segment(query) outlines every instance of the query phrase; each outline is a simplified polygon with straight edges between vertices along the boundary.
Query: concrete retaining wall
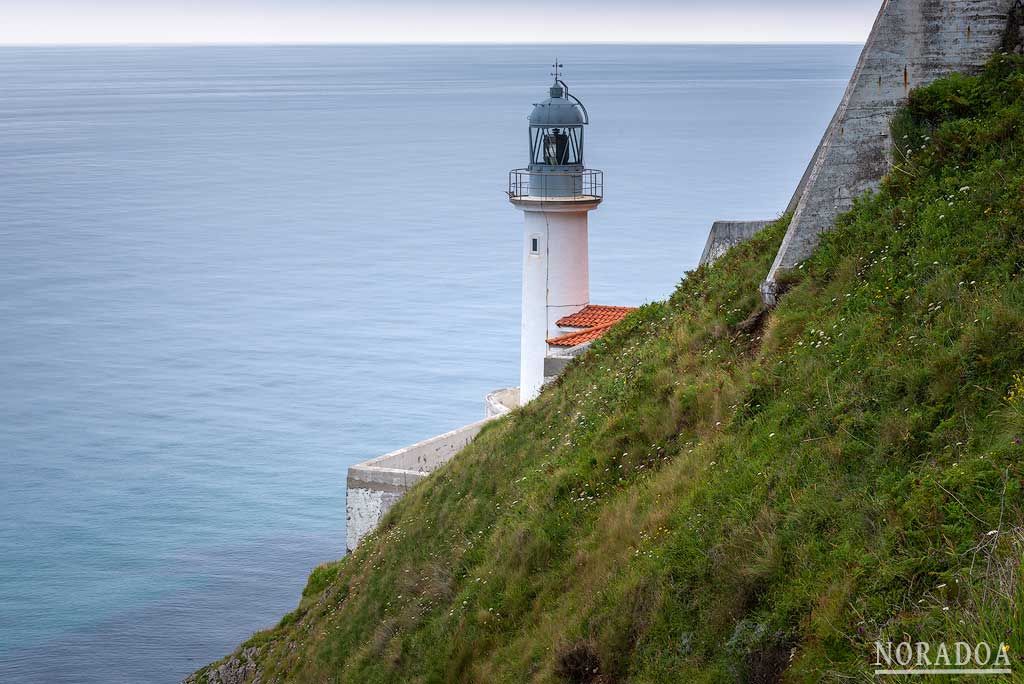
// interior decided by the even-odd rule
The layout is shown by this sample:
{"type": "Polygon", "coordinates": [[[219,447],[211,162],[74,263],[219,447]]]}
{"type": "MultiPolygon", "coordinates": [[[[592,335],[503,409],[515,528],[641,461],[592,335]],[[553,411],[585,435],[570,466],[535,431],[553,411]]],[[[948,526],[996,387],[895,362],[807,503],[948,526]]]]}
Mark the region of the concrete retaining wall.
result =
{"type": "Polygon", "coordinates": [[[727,252],[730,248],[751,238],[758,232],[771,223],[771,221],[715,221],[709,233],[706,244],[698,265],[711,264],[727,252]]]}
{"type": "Polygon", "coordinates": [[[349,468],[347,479],[346,508],[347,525],[346,534],[346,545],[349,551],[353,550],[364,536],[374,529],[384,515],[405,492],[468,445],[490,419],[485,419],[356,465],[349,468]]]}
{"type": "Polygon", "coordinates": [[[387,512],[410,488],[453,457],[470,443],[488,422],[509,412],[518,405],[518,388],[508,388],[489,393],[485,400],[485,419],[352,466],[348,469],[346,500],[346,547],[351,553],[366,534],[372,531],[387,512]]]}
{"type": "Polygon", "coordinates": [[[544,360],[544,383],[546,384],[551,382],[558,378],[565,370],[569,363],[589,349],[594,341],[589,341],[570,348],[566,348],[556,347],[551,350],[544,360]]]}
{"type": "Polygon", "coordinates": [[[800,184],[793,219],[761,292],[766,303],[774,306],[778,293],[776,275],[799,264],[811,254],[822,232],[833,227],[837,215],[851,208],[854,197],[875,188],[889,168],[890,135],[889,128],[892,116],[905,101],[910,90],[954,72],[975,72],[1000,48],[1013,0],[885,0],[839,107],[800,184]]]}

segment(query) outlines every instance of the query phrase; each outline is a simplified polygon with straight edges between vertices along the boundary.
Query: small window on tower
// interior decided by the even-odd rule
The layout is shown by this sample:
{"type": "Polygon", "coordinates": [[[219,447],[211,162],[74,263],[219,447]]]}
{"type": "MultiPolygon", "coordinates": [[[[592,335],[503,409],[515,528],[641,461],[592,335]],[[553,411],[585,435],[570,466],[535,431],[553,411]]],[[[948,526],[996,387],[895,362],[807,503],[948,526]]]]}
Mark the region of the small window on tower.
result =
{"type": "Polygon", "coordinates": [[[539,237],[531,237],[531,254],[539,254],[539,237]]]}

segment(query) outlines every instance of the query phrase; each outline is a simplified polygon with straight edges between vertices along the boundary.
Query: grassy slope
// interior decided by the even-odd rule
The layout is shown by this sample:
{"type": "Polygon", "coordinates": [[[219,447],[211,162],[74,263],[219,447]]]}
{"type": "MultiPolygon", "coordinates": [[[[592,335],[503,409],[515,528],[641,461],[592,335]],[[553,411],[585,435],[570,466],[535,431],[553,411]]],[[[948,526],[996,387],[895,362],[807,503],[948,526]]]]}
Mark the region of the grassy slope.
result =
{"type": "Polygon", "coordinates": [[[1007,641],[1016,657],[1024,650],[1023,588],[1016,572],[1022,552],[1024,398],[1013,398],[1014,374],[1024,370],[1024,78],[1020,62],[1000,57],[980,79],[954,77],[917,93],[896,125],[898,167],[876,195],[864,198],[790,280],[792,288],[776,310],[758,321],[758,287],[785,229],[784,219],[710,268],[690,272],[669,301],[646,306],[613,331],[534,403],[486,429],[470,448],[406,497],[353,556],[313,572],[299,609],[248,643],[266,681],[411,682],[708,681],[805,681],[868,681],[875,638],[1007,641]]]}

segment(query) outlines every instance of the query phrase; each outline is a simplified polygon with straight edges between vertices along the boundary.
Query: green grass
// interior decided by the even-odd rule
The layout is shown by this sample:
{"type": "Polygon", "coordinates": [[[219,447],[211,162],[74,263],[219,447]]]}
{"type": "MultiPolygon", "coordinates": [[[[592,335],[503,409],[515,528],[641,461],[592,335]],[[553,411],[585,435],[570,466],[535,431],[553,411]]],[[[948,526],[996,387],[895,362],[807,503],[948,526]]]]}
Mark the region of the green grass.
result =
{"type": "Polygon", "coordinates": [[[486,428],[469,448],[405,497],[353,555],[315,571],[296,611],[249,642],[265,682],[586,682],[873,681],[874,640],[1005,642],[1024,682],[1024,587],[1018,570],[1024,545],[1024,380],[1024,61],[1001,56],[979,78],[953,77],[916,92],[894,126],[896,168],[877,193],[860,199],[811,258],[786,278],[794,284],[775,311],[762,314],[757,290],[788,224],[786,216],[713,266],[689,273],[668,301],[644,306],[600,341],[535,402],[486,428]]]}

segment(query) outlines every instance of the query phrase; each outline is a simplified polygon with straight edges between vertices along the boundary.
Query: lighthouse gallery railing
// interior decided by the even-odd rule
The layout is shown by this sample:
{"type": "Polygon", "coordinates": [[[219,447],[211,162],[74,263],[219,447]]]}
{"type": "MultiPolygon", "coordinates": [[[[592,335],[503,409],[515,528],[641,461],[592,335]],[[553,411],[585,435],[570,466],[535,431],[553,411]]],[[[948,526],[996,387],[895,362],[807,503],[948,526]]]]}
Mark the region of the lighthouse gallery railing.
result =
{"type": "Polygon", "coordinates": [[[512,199],[535,197],[566,198],[603,198],[603,171],[592,169],[575,172],[535,172],[524,168],[510,171],[507,194],[512,199]]]}

